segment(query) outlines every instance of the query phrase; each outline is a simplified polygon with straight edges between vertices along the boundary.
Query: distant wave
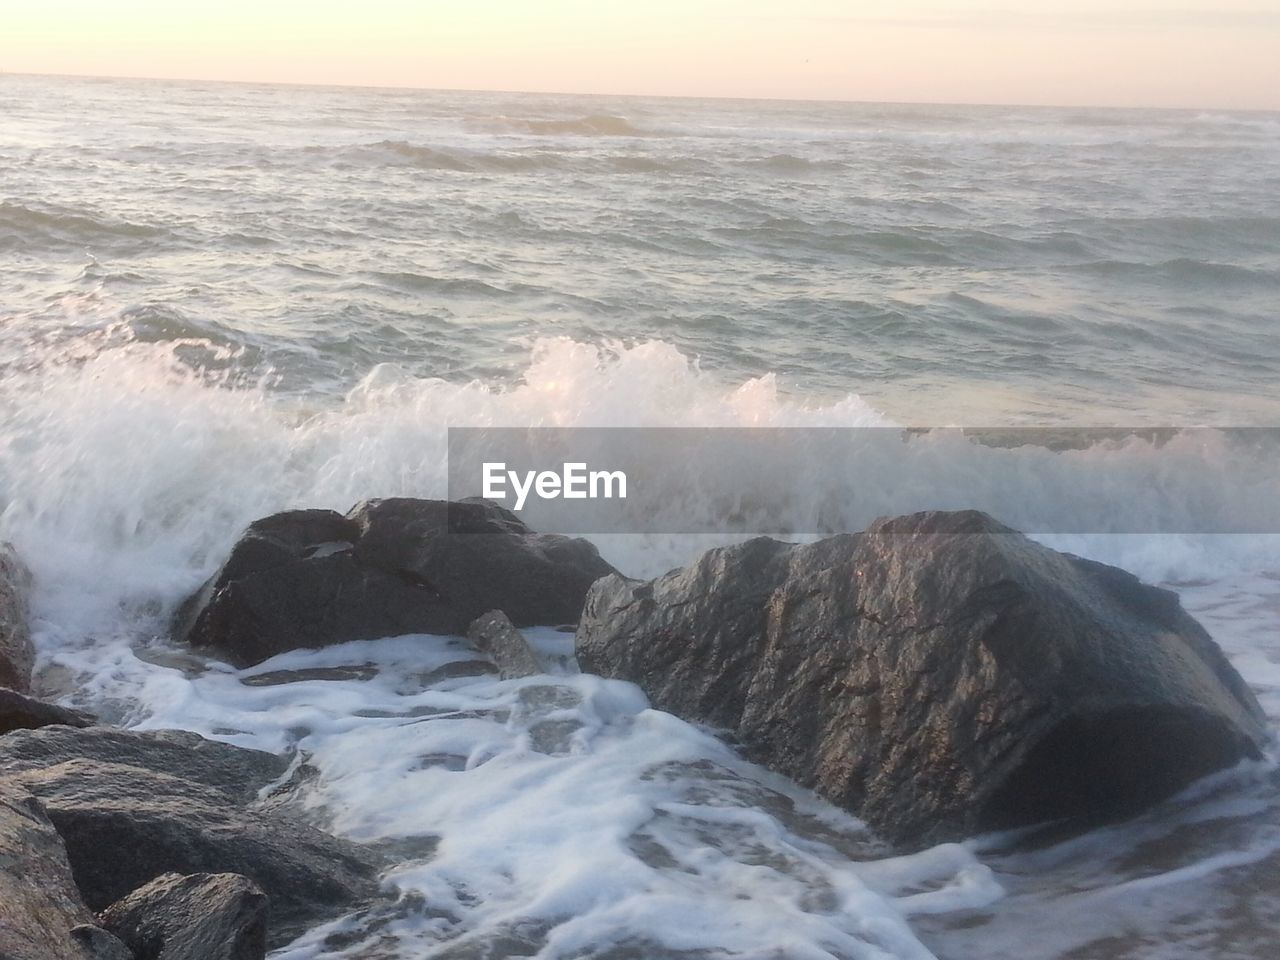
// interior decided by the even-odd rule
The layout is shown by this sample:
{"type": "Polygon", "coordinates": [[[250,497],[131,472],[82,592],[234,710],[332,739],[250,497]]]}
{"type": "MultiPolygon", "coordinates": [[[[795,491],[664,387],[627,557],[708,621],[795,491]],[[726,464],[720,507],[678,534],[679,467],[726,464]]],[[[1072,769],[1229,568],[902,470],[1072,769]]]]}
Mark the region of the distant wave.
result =
{"type": "Polygon", "coordinates": [[[164,228],[129,221],[104,215],[82,208],[72,208],[53,205],[28,206],[10,201],[0,201],[0,249],[27,249],[41,241],[83,244],[99,240],[126,238],[131,239],[152,239],[166,234],[164,228]]]}
{"type": "MultiPolygon", "coordinates": [[[[622,153],[606,155],[559,152],[552,149],[532,151],[496,151],[417,144],[402,140],[382,140],[374,143],[342,148],[309,148],[308,153],[325,155],[338,164],[389,164],[409,166],[423,170],[475,173],[516,173],[533,172],[570,167],[625,174],[696,175],[714,173],[718,166],[696,157],[657,157],[636,153],[622,153]]],[[[810,168],[810,162],[791,157],[795,162],[794,170],[810,168]]],[[[785,168],[783,164],[771,166],[765,164],[762,169],[773,171],[785,168]]]]}
{"type": "Polygon", "coordinates": [[[1254,286],[1272,288],[1280,287],[1280,273],[1236,265],[1189,258],[1177,258],[1155,263],[1132,262],[1117,260],[1107,260],[1090,262],[1077,267],[1080,271],[1116,278],[1159,281],[1163,283],[1177,283],[1233,286],[1254,286]]]}
{"type": "Polygon", "coordinates": [[[500,117],[472,119],[467,126],[500,133],[517,133],[553,136],[562,135],[579,136],[634,137],[658,136],[658,132],[638,128],[624,117],[605,114],[591,114],[582,117],[563,119],[500,117]]]}

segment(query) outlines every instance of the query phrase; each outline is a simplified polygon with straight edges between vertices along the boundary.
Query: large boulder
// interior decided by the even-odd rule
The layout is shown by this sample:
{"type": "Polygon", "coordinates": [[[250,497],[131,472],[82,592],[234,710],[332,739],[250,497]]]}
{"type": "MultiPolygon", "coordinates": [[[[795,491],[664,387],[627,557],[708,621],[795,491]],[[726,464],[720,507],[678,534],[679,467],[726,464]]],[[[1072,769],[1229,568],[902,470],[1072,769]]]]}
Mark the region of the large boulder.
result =
{"type": "Polygon", "coordinates": [[[257,798],[262,788],[280,778],[287,765],[281,758],[176,732],[146,733],[98,728],[49,727],[14,732],[0,739],[0,786],[11,783],[38,796],[64,841],[76,882],[89,908],[100,911],[165,873],[237,873],[249,878],[271,898],[272,918],[269,940],[274,947],[287,942],[316,924],[376,898],[378,861],[361,848],[331,836],[257,798]]]}
{"type": "Polygon", "coordinates": [[[1145,585],[1122,570],[1053,551],[977,512],[919,514],[876,522],[867,532],[795,546],[764,538],[709,552],[689,567],[646,583],[611,576],[592,587],[575,644],[582,669],[639,683],[657,707],[732,731],[751,756],[859,814],[886,837],[905,846],[921,846],[980,832],[1060,819],[1117,816],[1147,806],[1212,771],[1259,754],[1265,736],[1258,702],[1212,640],[1169,591],[1145,585]]]}
{"type": "Polygon", "coordinates": [[[24,693],[29,693],[34,659],[34,649],[30,634],[29,596],[32,580],[30,572],[17,555],[10,544],[0,542],[0,685],[24,693]]]}
{"type": "Polygon", "coordinates": [[[98,916],[103,927],[119,938],[139,960],[261,960],[265,957],[269,898],[251,879],[235,874],[194,874],[186,876],[171,873],[159,877],[108,907],[98,916]]]}
{"type": "Polygon", "coordinates": [[[219,571],[178,609],[173,626],[174,637],[200,647],[214,648],[234,664],[247,667],[285,651],[409,633],[462,634],[478,615],[500,608],[517,626],[552,625],[577,621],[587,589],[596,579],[614,572],[588,541],[533,533],[511,513],[483,499],[455,502],[388,498],[360,503],[345,517],[331,511],[309,510],[278,514],[252,523],[219,571]]]}
{"type": "Polygon", "coordinates": [[[94,926],[94,918],[83,902],[74,881],[65,846],[39,801],[17,785],[0,782],[0,957],[9,960],[133,960],[129,951],[109,933],[94,926]]]}

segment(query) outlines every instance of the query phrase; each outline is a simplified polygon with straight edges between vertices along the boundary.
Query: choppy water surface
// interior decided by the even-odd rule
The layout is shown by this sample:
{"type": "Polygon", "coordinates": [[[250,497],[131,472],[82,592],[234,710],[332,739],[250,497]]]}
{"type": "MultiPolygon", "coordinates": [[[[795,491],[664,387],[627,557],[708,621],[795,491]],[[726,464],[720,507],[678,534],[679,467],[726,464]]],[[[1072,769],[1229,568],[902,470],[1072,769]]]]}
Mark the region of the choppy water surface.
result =
{"type": "MultiPolygon", "coordinates": [[[[450,425],[1280,425],[1280,116],[1260,114],[711,102],[1,77],[0,82],[0,536],[14,541],[38,574],[37,629],[45,688],[131,726],[176,726],[296,756],[318,770],[301,802],[344,834],[397,851],[387,882],[395,905],[316,931],[280,955],[302,957],[1054,958],[1263,957],[1279,933],[1277,772],[1270,762],[1231,772],[1137,821],[1035,849],[991,837],[896,857],[850,817],[740,759],[711,733],[651,710],[634,687],[575,673],[504,682],[440,668],[471,655],[450,638],[400,638],[290,655],[247,671],[178,669],[163,634],[167,611],[215,565],[246,521],[285,506],[347,507],[364,496],[442,494],[444,431],[450,425]]],[[[884,463],[885,507],[946,506],[957,470],[1011,521],[1049,529],[1073,507],[1054,493],[1096,462],[1107,478],[1090,516],[1218,517],[1272,524],[1280,481],[1258,452],[1204,441],[1155,447],[1137,440],[1087,451],[949,449],[884,463]]],[[[1273,718],[1280,718],[1280,537],[1088,535],[1050,540],[1174,586],[1230,654],[1273,718]]],[[[602,551],[625,572],[650,575],[695,556],[707,538],[602,538],[602,551]]],[[[797,469],[778,497],[840,492],[853,478],[797,469]]],[[[539,630],[532,639],[564,655],[568,637],[539,630]]]]}

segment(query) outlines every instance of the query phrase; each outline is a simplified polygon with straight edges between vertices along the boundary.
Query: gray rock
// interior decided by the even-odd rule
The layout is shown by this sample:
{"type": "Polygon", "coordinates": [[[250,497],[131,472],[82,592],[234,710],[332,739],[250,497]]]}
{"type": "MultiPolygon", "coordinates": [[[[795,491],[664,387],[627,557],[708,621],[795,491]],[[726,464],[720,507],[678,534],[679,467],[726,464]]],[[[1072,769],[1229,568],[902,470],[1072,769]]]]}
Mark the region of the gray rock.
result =
{"type": "Polygon", "coordinates": [[[29,596],[32,580],[30,572],[9,543],[0,542],[0,685],[24,693],[30,692],[34,650],[30,634],[29,596]]]}
{"type": "Polygon", "coordinates": [[[0,958],[7,960],[132,960],[132,956],[116,938],[93,925],[93,918],[76,888],[64,844],[39,801],[16,784],[0,782],[0,958]]]}
{"type": "Polygon", "coordinates": [[[4,687],[0,687],[0,735],[19,729],[34,729],[55,724],[86,728],[95,722],[95,718],[85,713],[45,702],[4,687]]]}
{"type": "Polygon", "coordinates": [[[71,929],[71,936],[81,949],[87,960],[138,960],[130,949],[114,935],[102,928],[91,924],[81,924],[71,929]]]}
{"type": "Polygon", "coordinates": [[[511,513],[487,501],[454,502],[388,498],[361,503],[345,517],[329,511],[295,511],[261,519],[249,527],[221,569],[179,609],[172,626],[175,638],[216,650],[240,667],[254,664],[288,650],[412,633],[462,634],[476,617],[499,608],[518,626],[576,621],[591,582],[614,571],[585,540],[533,533],[511,513]]]}
{"type": "Polygon", "coordinates": [[[170,873],[156,878],[105,909],[98,917],[102,926],[120,939],[139,960],[261,960],[265,957],[269,898],[251,879],[235,874],[195,874],[186,876],[170,873]]]}
{"type": "Polygon", "coordinates": [[[467,637],[477,649],[490,658],[498,668],[502,679],[511,679],[547,673],[546,665],[502,611],[495,610],[478,617],[468,628],[467,637]]]}
{"type": "Polygon", "coordinates": [[[256,796],[282,772],[282,759],[205,740],[190,734],[48,727],[39,730],[17,731],[0,739],[0,776],[38,796],[64,841],[77,884],[89,908],[99,911],[165,873],[238,873],[250,878],[272,899],[271,946],[285,943],[316,924],[376,898],[378,860],[358,846],[327,835],[256,796]]]}
{"type": "Polygon", "coordinates": [[[1122,570],[1055,552],[976,512],[918,514],[875,523],[865,534],[840,536],[801,546],[763,538],[707,553],[691,566],[646,583],[611,576],[592,587],[575,642],[582,669],[639,683],[659,708],[731,730],[751,756],[856,812],[889,839],[907,847],[1049,820],[1120,816],[1149,805],[1212,771],[1258,755],[1266,734],[1256,699],[1202,627],[1183,611],[1175,594],[1146,585],[1122,570]]]}

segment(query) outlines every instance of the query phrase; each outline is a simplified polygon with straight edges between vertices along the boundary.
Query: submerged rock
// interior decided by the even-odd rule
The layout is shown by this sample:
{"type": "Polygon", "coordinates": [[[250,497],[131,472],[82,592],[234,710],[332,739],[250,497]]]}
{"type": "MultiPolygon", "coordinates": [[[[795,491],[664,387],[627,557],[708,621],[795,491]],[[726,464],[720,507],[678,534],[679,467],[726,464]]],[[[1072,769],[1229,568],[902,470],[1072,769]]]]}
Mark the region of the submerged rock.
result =
{"type": "Polygon", "coordinates": [[[1215,643],[1169,591],[1147,586],[1123,570],[1052,551],[978,512],[936,512],[879,521],[865,532],[798,546],[763,538],[709,552],[689,567],[646,583],[611,576],[592,587],[575,641],[582,669],[637,682],[659,708],[732,730],[752,757],[856,812],[891,841],[912,846],[1049,820],[1122,815],[1159,800],[1207,773],[1259,754],[1264,738],[1261,707],[1215,643]]]}
{"type": "Polygon", "coordinates": [[[166,873],[238,873],[251,879],[272,899],[271,945],[279,946],[316,924],[376,898],[378,861],[357,846],[331,836],[257,799],[260,789],[281,777],[287,765],[281,758],[177,732],[145,733],[97,728],[47,727],[0,737],[0,790],[12,784],[37,795],[64,841],[76,882],[89,908],[99,911],[166,873]]]}
{"type": "Polygon", "coordinates": [[[29,624],[29,594],[31,587],[31,573],[9,544],[0,542],[0,685],[24,693],[30,692],[34,653],[29,624]]]}
{"type": "Polygon", "coordinates": [[[0,686],[0,735],[19,729],[34,729],[51,725],[63,725],[86,728],[95,722],[95,718],[85,713],[42,701],[0,686]]]}
{"type": "Polygon", "coordinates": [[[502,611],[494,610],[479,617],[468,627],[467,638],[480,651],[489,657],[498,668],[502,679],[513,679],[546,673],[547,669],[536,651],[531,648],[526,640],[502,611]]]}
{"type": "Polygon", "coordinates": [[[99,917],[102,926],[120,939],[139,958],[150,960],[261,960],[265,956],[269,899],[253,881],[241,875],[200,873],[186,876],[170,873],[157,878],[103,910],[99,917]]]}
{"type": "Polygon", "coordinates": [[[39,801],[27,791],[12,783],[0,783],[0,958],[14,960],[132,960],[132,955],[116,938],[96,926],[75,885],[65,846],[39,801]]]}
{"type": "Polygon", "coordinates": [[[515,515],[487,501],[448,502],[389,498],[360,503],[345,517],[330,511],[293,511],[258,520],[247,529],[220,570],[178,610],[173,626],[175,638],[217,650],[238,666],[249,666],[288,650],[413,633],[462,634],[476,617],[499,608],[518,626],[548,625],[577,620],[587,590],[596,579],[614,572],[588,541],[533,533],[515,515]]]}

